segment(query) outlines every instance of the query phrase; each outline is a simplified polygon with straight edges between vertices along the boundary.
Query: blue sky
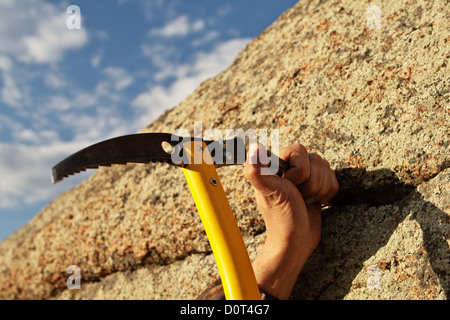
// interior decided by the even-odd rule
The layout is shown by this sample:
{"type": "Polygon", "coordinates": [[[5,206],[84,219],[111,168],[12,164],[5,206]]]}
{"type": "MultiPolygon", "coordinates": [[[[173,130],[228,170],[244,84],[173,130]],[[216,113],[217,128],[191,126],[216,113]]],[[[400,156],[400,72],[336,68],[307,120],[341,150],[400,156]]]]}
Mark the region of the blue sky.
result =
{"type": "Polygon", "coordinates": [[[56,185],[51,184],[50,169],[60,160],[86,146],[111,137],[133,133],[147,125],[165,110],[178,104],[203,81],[226,69],[244,46],[298,1],[290,0],[201,1],[197,0],[114,0],[58,1],[34,0],[0,0],[0,241],[19,228],[62,192],[73,187],[92,174],[93,170],[72,177],[56,185]],[[81,29],[70,30],[65,23],[72,16],[66,12],[68,5],[77,5],[81,12],[81,29]]]}

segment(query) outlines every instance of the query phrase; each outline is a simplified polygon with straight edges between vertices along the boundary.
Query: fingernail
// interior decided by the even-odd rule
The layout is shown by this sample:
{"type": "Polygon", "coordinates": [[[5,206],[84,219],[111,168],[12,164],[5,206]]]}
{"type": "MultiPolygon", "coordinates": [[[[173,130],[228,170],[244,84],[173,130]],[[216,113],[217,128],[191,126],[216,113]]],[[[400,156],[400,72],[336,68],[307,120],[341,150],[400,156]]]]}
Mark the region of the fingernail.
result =
{"type": "Polygon", "coordinates": [[[258,147],[257,143],[252,143],[249,147],[248,155],[249,159],[249,164],[256,165],[257,163],[258,151],[258,147]]]}
{"type": "Polygon", "coordinates": [[[257,165],[258,164],[266,165],[269,163],[269,159],[267,155],[267,152],[263,144],[253,143],[249,146],[249,164],[257,165]],[[259,157],[259,162],[258,160],[259,157]]]}
{"type": "Polygon", "coordinates": [[[269,162],[270,162],[267,154],[267,150],[265,146],[262,144],[260,144],[259,151],[259,159],[261,164],[265,166],[269,164],[269,162]]]}

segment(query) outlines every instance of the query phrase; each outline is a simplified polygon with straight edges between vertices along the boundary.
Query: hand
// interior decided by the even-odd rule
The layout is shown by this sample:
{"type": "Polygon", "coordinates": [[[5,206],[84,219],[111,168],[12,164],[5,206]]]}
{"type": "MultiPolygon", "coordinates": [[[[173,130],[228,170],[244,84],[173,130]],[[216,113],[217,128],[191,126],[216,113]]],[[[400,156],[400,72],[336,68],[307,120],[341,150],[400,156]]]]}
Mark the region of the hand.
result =
{"type": "Polygon", "coordinates": [[[263,159],[258,159],[258,155],[266,156],[266,151],[263,145],[250,145],[249,153],[244,170],[244,175],[255,189],[255,196],[258,208],[264,219],[266,226],[266,241],[263,248],[253,263],[256,278],[260,287],[268,293],[280,299],[288,299],[301,270],[306,261],[318,245],[321,232],[321,205],[331,200],[337,192],[339,187],[335,175],[328,162],[316,154],[307,152],[304,146],[296,144],[280,150],[279,157],[290,163],[290,168],[285,174],[283,178],[275,175],[261,175],[262,163],[268,163],[263,159]]]}

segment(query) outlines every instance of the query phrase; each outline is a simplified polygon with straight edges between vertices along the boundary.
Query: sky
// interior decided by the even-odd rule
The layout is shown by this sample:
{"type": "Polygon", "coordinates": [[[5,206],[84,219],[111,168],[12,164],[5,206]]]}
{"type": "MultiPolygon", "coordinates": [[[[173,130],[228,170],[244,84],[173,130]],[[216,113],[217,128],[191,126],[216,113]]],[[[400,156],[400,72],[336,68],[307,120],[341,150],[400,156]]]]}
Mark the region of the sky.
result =
{"type": "Polygon", "coordinates": [[[51,184],[51,168],[57,163],[78,150],[97,142],[117,136],[134,133],[152,122],[165,110],[176,106],[202,82],[226,69],[243,47],[270,25],[285,11],[295,4],[297,0],[221,0],[94,0],[72,1],[28,0],[0,0],[0,241],[25,224],[45,206],[63,192],[72,188],[90,176],[95,170],[73,176],[55,185],[51,184]]]}

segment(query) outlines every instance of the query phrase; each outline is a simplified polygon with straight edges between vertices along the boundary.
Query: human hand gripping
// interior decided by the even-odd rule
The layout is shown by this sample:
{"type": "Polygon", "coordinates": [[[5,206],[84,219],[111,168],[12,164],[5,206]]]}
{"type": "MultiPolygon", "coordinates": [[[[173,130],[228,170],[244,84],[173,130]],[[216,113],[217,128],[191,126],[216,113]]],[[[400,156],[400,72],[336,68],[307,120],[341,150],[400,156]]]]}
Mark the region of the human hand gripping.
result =
{"type": "Polygon", "coordinates": [[[299,144],[294,144],[280,150],[279,157],[291,164],[289,169],[282,178],[275,175],[261,175],[262,163],[267,163],[266,159],[259,159],[258,154],[265,158],[267,153],[263,145],[259,144],[252,144],[249,149],[248,157],[244,169],[244,175],[254,188],[257,205],[266,225],[266,241],[263,247],[253,262],[253,267],[259,287],[271,295],[280,299],[288,299],[303,266],[319,243],[321,231],[321,207],[335,196],[339,187],[335,174],[326,160],[314,153],[308,153],[305,147],[299,144]]]}

